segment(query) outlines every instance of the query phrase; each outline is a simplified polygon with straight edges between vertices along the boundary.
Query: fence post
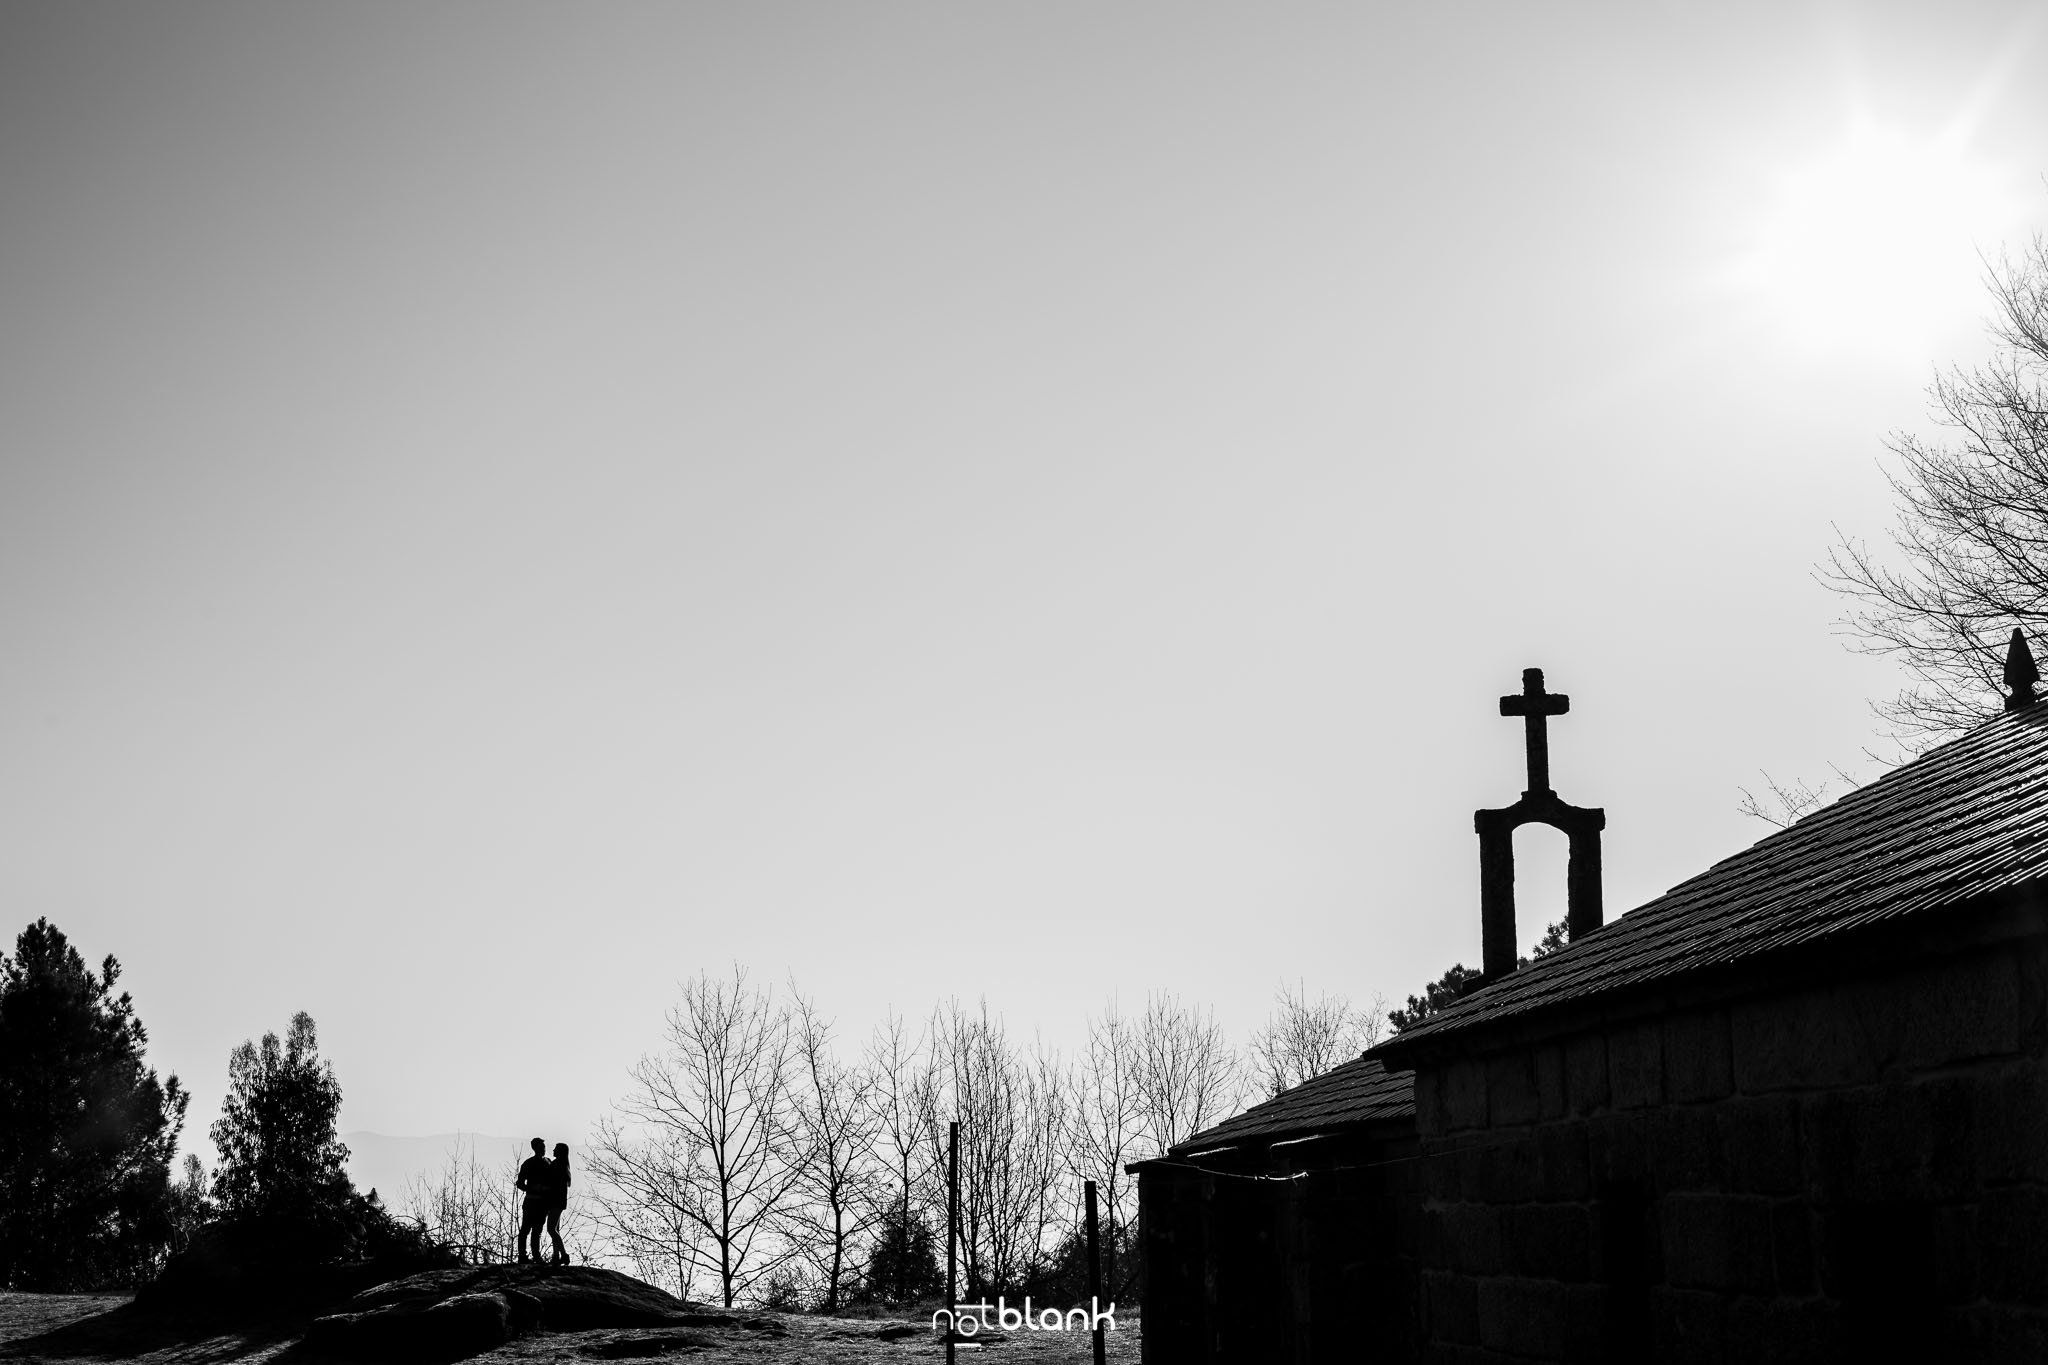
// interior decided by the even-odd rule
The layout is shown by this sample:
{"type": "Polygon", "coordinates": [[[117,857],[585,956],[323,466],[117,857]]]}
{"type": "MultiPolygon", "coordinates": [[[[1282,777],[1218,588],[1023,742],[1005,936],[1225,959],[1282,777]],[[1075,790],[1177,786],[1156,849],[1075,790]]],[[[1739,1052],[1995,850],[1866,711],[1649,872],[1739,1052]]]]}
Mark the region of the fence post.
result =
{"type": "MultiPolygon", "coordinates": [[[[1097,1186],[1093,1180],[1087,1180],[1085,1186],[1086,1231],[1091,1299],[1091,1311],[1101,1312],[1102,1283],[1098,1223],[1097,1186]]],[[[1106,1365],[1106,1344],[1103,1327],[1095,1320],[1092,1326],[1092,1346],[1094,1365],[1106,1365]]]]}
{"type": "Polygon", "coordinates": [[[955,1365],[955,1343],[957,1336],[956,1257],[958,1218],[958,1120],[953,1120],[949,1126],[947,1287],[948,1329],[946,1341],[946,1358],[949,1365],[955,1365]]]}

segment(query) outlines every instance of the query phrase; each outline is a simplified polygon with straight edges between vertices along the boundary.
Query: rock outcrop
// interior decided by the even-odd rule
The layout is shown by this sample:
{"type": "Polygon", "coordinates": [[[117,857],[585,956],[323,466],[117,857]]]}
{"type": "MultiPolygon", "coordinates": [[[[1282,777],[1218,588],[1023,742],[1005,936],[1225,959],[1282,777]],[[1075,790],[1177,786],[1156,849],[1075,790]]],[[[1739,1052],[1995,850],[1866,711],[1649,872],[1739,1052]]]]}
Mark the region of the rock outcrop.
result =
{"type": "Polygon", "coordinates": [[[366,1288],[429,1270],[460,1265],[454,1255],[430,1247],[425,1253],[326,1263],[306,1261],[285,1231],[251,1221],[210,1225],[199,1232],[187,1248],[172,1256],[156,1279],[137,1290],[136,1305],[149,1310],[176,1313],[211,1313],[232,1318],[319,1313],[366,1288]]]}
{"type": "Polygon", "coordinates": [[[428,1271],[367,1289],[345,1302],[340,1311],[314,1320],[305,1341],[310,1349],[388,1358],[453,1359],[491,1349],[518,1332],[540,1327],[555,1331],[705,1325],[725,1318],[697,1310],[663,1291],[618,1272],[590,1266],[501,1265],[428,1271]]]}

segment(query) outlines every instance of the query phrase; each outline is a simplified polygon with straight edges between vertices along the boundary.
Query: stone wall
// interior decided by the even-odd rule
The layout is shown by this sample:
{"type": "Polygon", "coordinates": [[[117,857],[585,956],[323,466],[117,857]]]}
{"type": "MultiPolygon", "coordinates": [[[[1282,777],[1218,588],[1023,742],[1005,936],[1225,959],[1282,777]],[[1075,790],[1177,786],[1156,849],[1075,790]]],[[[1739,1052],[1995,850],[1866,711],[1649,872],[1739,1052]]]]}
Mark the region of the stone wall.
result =
{"type": "Polygon", "coordinates": [[[1411,1134],[1405,1131],[1366,1137],[1353,1135],[1204,1161],[1229,1173],[1209,1173],[1159,1163],[1144,1168],[1141,1180],[1141,1231],[1146,1265],[1144,1359],[1156,1365],[1254,1365],[1258,1362],[1342,1361],[1403,1365],[1418,1358],[1414,1247],[1416,1200],[1405,1184],[1413,1173],[1411,1134]]]}
{"type": "Polygon", "coordinates": [[[2048,1360],[2048,944],[2033,938],[1844,980],[1682,1008],[1417,1070],[1420,1299],[1426,1359],[1438,1361],[1737,1361],[1859,1359],[2048,1360]]]}

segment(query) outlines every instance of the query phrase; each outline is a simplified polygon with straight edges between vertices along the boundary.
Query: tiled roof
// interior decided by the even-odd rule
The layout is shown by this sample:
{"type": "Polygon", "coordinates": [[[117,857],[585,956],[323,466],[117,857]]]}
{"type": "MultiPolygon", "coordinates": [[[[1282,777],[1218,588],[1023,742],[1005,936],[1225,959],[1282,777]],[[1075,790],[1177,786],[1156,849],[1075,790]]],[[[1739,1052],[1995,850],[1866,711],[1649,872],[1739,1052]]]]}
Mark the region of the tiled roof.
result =
{"type": "Polygon", "coordinates": [[[1173,1155],[1183,1155],[1204,1149],[1371,1122],[1414,1115],[1412,1070],[1387,1071],[1377,1059],[1362,1056],[1280,1094],[1184,1141],[1172,1149],[1173,1155]]]}
{"type": "Polygon", "coordinates": [[[1376,1048],[1373,1055],[1615,989],[1652,983],[1778,951],[2048,877],[2048,701],[2000,718],[1930,752],[1701,873],[1597,932],[1487,986],[1376,1048]]]}

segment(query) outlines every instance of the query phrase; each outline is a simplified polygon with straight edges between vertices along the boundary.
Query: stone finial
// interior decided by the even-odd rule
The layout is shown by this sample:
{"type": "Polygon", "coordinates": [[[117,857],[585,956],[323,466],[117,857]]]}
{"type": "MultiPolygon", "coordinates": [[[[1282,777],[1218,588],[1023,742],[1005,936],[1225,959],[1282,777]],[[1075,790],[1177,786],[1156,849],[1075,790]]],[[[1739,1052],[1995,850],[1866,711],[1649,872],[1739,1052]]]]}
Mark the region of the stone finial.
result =
{"type": "Polygon", "coordinates": [[[2019,710],[2031,705],[2036,701],[2034,686],[2041,677],[2022,629],[2016,627],[2013,631],[2004,665],[2003,680],[2009,691],[2004,704],[2007,712],[2019,710]]]}

